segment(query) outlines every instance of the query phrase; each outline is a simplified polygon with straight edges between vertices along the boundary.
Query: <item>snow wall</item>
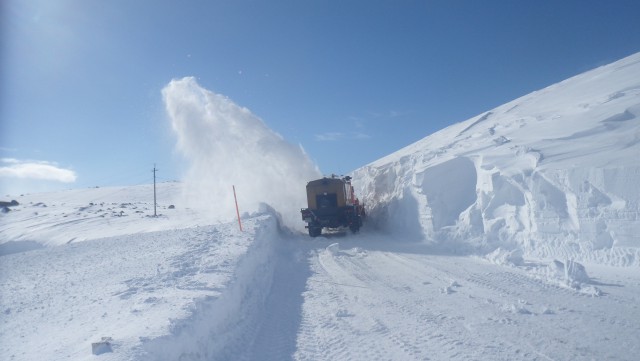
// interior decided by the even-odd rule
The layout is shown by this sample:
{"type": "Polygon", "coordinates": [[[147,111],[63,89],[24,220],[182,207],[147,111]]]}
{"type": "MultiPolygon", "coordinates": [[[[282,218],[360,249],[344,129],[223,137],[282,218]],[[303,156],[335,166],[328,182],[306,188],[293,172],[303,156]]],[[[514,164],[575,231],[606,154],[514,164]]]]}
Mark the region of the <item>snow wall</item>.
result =
{"type": "Polygon", "coordinates": [[[615,63],[588,72],[511,102],[482,115],[447,128],[354,172],[354,183],[368,210],[370,225],[410,240],[427,242],[435,251],[463,253],[488,253],[500,248],[521,251],[525,256],[562,258],[624,266],[640,266],[640,104],[640,53],[615,63]]]}

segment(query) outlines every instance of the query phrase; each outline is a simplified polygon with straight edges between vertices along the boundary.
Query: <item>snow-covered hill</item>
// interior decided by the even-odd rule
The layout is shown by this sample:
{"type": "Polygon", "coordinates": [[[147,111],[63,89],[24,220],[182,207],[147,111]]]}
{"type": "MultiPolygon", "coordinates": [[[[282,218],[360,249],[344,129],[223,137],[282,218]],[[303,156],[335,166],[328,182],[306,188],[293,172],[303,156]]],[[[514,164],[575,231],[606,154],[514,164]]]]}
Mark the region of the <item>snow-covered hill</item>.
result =
{"type": "Polygon", "coordinates": [[[479,360],[635,360],[640,352],[640,221],[638,217],[640,200],[640,53],[526,96],[439,132],[354,172],[354,182],[367,204],[369,220],[359,235],[334,232],[312,239],[295,229],[302,227],[296,198],[304,198],[304,177],[318,174],[302,150],[291,146],[247,110],[199,86],[192,77],[174,81],[163,91],[168,112],[179,139],[179,148],[191,165],[186,181],[157,185],[158,215],[154,216],[153,185],[83,189],[51,193],[14,195],[0,214],[0,360],[479,360]],[[234,213],[229,184],[239,185],[243,229],[229,215],[234,213]],[[246,132],[254,146],[235,149],[246,132]],[[286,178],[285,197],[273,191],[286,178]],[[265,183],[256,182],[263,169],[265,183]]]}
{"type": "Polygon", "coordinates": [[[187,207],[182,195],[182,184],[177,182],[158,183],[156,215],[160,217],[154,217],[153,192],[153,185],[80,189],[54,192],[17,195],[11,199],[19,202],[17,206],[8,207],[2,216],[2,222],[0,226],[1,248],[0,254],[12,253],[16,250],[28,249],[29,245],[36,247],[60,245],[100,238],[194,226],[200,224],[211,224],[211,219],[201,218],[202,214],[187,207]]]}
{"type": "Polygon", "coordinates": [[[585,73],[520,98],[473,118],[437,132],[397,152],[355,171],[354,177],[376,226],[391,233],[402,233],[414,239],[425,240],[435,249],[452,250],[461,253],[491,252],[498,248],[523,251],[525,256],[570,258],[616,265],[640,265],[640,128],[640,53],[585,73]]]}

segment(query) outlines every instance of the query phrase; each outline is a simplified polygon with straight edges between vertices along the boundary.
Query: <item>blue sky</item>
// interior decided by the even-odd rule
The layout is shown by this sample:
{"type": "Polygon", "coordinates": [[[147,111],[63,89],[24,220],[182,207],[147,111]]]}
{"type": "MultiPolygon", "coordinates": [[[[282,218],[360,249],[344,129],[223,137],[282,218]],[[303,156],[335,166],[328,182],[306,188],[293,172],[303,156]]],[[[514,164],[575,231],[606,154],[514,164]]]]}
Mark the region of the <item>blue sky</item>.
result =
{"type": "Polygon", "coordinates": [[[347,173],[452,124],[467,119],[523,95],[640,51],[640,2],[576,0],[396,1],[252,1],[6,0],[2,2],[2,28],[0,114],[0,194],[86,187],[151,183],[153,165],[157,163],[159,180],[179,179],[186,166],[174,149],[175,141],[162,102],[161,89],[173,79],[194,75],[201,86],[226,96],[251,111],[291,143],[301,144],[324,173],[347,173]]]}

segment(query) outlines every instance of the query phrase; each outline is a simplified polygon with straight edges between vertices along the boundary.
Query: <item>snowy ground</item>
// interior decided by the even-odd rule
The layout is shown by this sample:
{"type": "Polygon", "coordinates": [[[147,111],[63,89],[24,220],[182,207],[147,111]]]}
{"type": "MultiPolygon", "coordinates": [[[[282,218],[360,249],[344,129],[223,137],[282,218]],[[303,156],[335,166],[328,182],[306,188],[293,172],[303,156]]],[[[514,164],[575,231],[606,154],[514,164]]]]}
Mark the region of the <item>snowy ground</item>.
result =
{"type": "MultiPolygon", "coordinates": [[[[153,220],[158,231],[132,232],[133,222],[122,216],[99,217],[102,224],[74,208],[69,197],[86,204],[109,189],[98,189],[23,196],[28,203],[2,215],[1,236],[14,231],[13,221],[18,219],[33,239],[53,228],[64,234],[87,234],[96,228],[124,230],[125,234],[5,254],[0,259],[0,360],[56,359],[102,360],[257,360],[323,360],[526,359],[587,359],[632,360],[640,350],[640,274],[637,269],[585,264],[586,271],[563,269],[565,261],[521,259],[517,254],[497,251],[486,257],[436,254],[424,244],[366,230],[358,236],[340,232],[311,240],[308,236],[281,232],[269,211],[243,217],[245,232],[240,233],[235,222],[174,228],[188,210],[176,206],[173,214],[153,220]],[[92,355],[92,345],[105,337],[111,337],[109,352],[92,355]],[[48,208],[29,203],[30,197],[47,198],[48,208]],[[24,215],[37,212],[50,221],[24,215]],[[71,214],[56,219],[57,212],[71,214]],[[60,196],[65,206],[53,200],[60,196]]],[[[128,198],[143,209],[149,205],[135,195],[148,195],[134,186],[128,198]]],[[[178,184],[163,184],[160,192],[168,198],[178,184]]],[[[137,222],[142,231],[149,226],[146,209],[137,222]]],[[[116,204],[124,189],[112,194],[116,204]]]]}
{"type": "Polygon", "coordinates": [[[562,82],[437,133],[354,172],[354,182],[370,216],[361,234],[332,233],[313,239],[301,233],[299,215],[306,177],[315,177],[317,172],[302,149],[288,144],[257,118],[225,97],[200,88],[192,77],[174,81],[163,91],[181,153],[192,163],[186,181],[158,185],[158,216],[154,216],[152,185],[83,189],[49,193],[6,196],[0,216],[0,360],[460,360],[636,360],[640,351],[640,136],[640,53],[562,82]],[[229,183],[238,186],[244,232],[227,215],[234,212],[229,183]],[[277,215],[270,206],[258,205],[266,199],[282,213],[277,215]],[[236,149],[247,133],[249,146],[236,149]]]}
{"type": "Polygon", "coordinates": [[[567,287],[564,281],[547,274],[547,263],[528,261],[518,267],[496,265],[479,258],[429,254],[424,248],[416,245],[398,245],[398,240],[382,236],[363,235],[354,240],[325,248],[319,245],[307,254],[312,273],[304,293],[302,320],[295,357],[299,359],[422,360],[426,359],[503,360],[526,359],[556,360],[597,359],[633,359],[640,349],[640,310],[637,303],[640,297],[640,276],[636,270],[614,269],[599,269],[589,275],[594,278],[578,290],[567,287]],[[585,290],[598,288],[599,297],[585,290]]]}

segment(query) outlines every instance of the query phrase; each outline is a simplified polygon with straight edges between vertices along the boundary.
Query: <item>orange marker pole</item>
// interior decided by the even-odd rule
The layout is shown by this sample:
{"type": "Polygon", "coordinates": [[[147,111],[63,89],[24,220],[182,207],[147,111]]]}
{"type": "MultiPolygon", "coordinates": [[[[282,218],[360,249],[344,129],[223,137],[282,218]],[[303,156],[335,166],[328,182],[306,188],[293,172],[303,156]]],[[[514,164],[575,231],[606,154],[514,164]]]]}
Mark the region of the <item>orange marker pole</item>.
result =
{"type": "Polygon", "coordinates": [[[233,190],[235,203],[237,215],[239,226],[241,232],[243,231],[240,217],[239,212],[238,204],[236,194],[235,187],[233,184],[233,190]]]}

